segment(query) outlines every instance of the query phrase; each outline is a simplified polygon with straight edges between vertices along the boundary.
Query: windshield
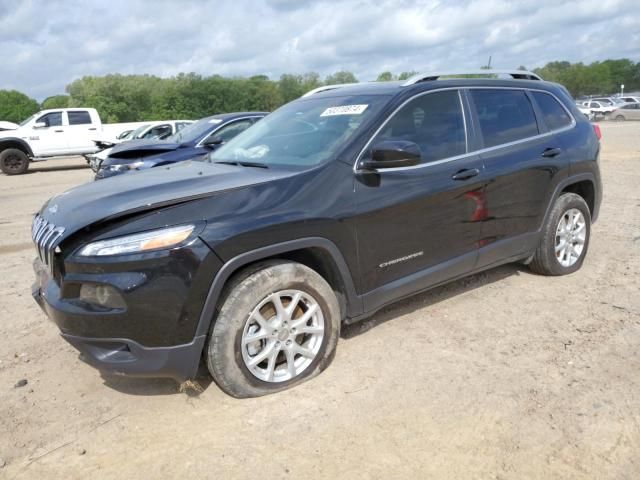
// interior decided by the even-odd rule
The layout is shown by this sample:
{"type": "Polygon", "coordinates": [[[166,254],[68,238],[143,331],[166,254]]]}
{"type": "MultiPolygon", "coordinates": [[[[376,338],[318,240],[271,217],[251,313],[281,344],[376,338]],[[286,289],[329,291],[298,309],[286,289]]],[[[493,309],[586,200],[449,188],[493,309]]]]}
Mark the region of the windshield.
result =
{"type": "Polygon", "coordinates": [[[363,95],[341,97],[313,98],[292,102],[282,107],[236,137],[210,155],[209,160],[213,162],[237,162],[248,161],[268,165],[312,166],[329,159],[342,147],[365,125],[371,121],[390,98],[389,96],[363,95]]]}
{"type": "Polygon", "coordinates": [[[33,119],[37,114],[34,114],[32,115],[23,121],[18,125],[23,126],[25,125],[33,119]]]}
{"type": "Polygon", "coordinates": [[[214,118],[205,118],[186,126],[166,139],[168,142],[179,143],[187,143],[199,141],[204,136],[222,124],[222,120],[214,118]]]}

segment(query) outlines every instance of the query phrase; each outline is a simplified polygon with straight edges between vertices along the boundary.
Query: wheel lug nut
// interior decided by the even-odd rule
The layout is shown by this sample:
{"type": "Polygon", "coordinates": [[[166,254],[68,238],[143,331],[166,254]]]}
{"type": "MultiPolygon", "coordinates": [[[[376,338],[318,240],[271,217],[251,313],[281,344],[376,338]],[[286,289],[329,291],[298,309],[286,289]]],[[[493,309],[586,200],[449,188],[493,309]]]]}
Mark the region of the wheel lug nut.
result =
{"type": "Polygon", "coordinates": [[[291,328],[290,331],[290,333],[294,334],[296,331],[296,329],[295,328],[291,328]]]}
{"type": "Polygon", "coordinates": [[[281,345],[281,344],[279,341],[275,343],[275,345],[278,349],[281,345]]]}

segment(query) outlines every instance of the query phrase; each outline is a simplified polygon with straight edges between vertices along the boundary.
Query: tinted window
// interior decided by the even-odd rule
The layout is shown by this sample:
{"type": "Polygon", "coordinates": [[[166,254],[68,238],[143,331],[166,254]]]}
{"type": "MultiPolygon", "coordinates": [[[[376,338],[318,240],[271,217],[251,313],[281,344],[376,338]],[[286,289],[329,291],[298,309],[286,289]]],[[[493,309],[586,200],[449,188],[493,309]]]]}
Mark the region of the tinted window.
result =
{"type": "Polygon", "coordinates": [[[483,136],[485,147],[490,147],[523,139],[534,136],[539,133],[533,109],[529,100],[524,91],[512,90],[472,89],[471,94],[483,136]]]}
{"type": "Polygon", "coordinates": [[[466,153],[466,144],[464,122],[458,91],[452,90],[423,95],[411,101],[395,114],[372,143],[373,148],[381,140],[405,140],[414,142],[420,147],[423,163],[431,162],[466,153]]]}
{"type": "Polygon", "coordinates": [[[545,123],[550,130],[556,130],[570,125],[573,122],[571,118],[557,100],[551,95],[540,92],[531,92],[541,111],[545,123]]]}
{"type": "Polygon", "coordinates": [[[53,112],[44,115],[38,119],[38,122],[44,122],[47,127],[62,126],[62,112],[53,112]]]}
{"type": "Polygon", "coordinates": [[[68,114],[69,125],[74,125],[91,124],[91,118],[89,112],[85,111],[69,111],[68,114]]]}
{"type": "Polygon", "coordinates": [[[165,136],[171,135],[172,131],[172,126],[165,124],[157,125],[152,128],[141,137],[144,139],[153,139],[165,136]]]}
{"type": "Polygon", "coordinates": [[[221,139],[225,142],[231,139],[252,125],[252,121],[248,119],[244,120],[238,121],[222,127],[213,133],[210,137],[215,137],[221,139]]]}

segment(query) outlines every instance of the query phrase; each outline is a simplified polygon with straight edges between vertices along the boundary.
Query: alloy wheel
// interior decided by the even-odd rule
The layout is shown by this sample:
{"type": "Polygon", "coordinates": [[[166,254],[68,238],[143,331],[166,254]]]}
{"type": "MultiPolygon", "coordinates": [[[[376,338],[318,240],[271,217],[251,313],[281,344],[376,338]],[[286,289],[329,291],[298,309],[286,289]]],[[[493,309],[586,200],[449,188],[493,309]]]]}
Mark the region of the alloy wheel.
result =
{"type": "Polygon", "coordinates": [[[555,245],[555,252],[558,262],[564,267],[572,267],[578,260],[583,252],[586,239],[587,226],[585,218],[581,211],[575,208],[572,208],[564,213],[561,217],[556,230],[555,245]]]}
{"type": "Polygon", "coordinates": [[[242,358],[247,369],[257,378],[263,381],[273,383],[288,381],[297,377],[308,368],[318,354],[324,338],[324,317],[319,304],[311,295],[300,290],[283,290],[268,295],[252,310],[245,324],[241,340],[242,358]]]}

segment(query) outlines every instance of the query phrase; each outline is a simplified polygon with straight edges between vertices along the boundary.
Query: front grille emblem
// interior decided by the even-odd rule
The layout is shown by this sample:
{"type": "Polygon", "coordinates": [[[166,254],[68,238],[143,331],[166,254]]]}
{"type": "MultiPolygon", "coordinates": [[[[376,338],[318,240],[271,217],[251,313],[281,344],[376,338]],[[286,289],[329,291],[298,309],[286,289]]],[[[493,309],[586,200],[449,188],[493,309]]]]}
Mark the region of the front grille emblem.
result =
{"type": "Polygon", "coordinates": [[[65,230],[63,227],[57,227],[53,224],[49,222],[39,215],[35,215],[32,226],[32,238],[35,244],[38,256],[43,263],[48,267],[50,272],[53,273],[53,262],[54,256],[57,251],[58,243],[65,230]]]}

